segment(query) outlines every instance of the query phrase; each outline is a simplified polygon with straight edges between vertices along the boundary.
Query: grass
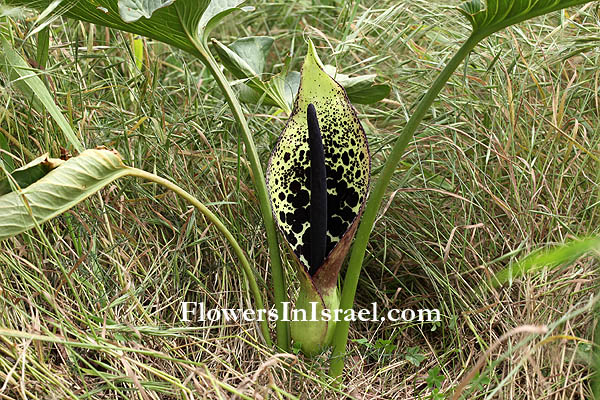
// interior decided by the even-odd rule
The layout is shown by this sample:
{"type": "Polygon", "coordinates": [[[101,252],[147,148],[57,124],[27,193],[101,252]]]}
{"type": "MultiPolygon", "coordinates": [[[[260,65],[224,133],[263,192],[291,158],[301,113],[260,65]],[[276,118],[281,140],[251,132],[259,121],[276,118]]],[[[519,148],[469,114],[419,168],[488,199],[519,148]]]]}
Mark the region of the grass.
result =
{"type": "MultiPolygon", "coordinates": [[[[0,383],[0,397],[9,399],[84,398],[271,398],[448,399],[481,358],[481,371],[466,385],[463,399],[551,399],[591,398],[593,372],[594,307],[598,278],[596,258],[588,257],[515,280],[510,286],[480,292],[475,289],[494,273],[543,246],[598,233],[600,96],[599,16],[594,2],[581,9],[551,15],[514,27],[483,42],[445,88],[406,153],[389,192],[371,240],[357,292],[357,309],[376,301],[381,308],[439,308],[444,318],[438,325],[352,323],[344,386],[337,390],[326,379],[327,357],[309,361],[299,356],[275,354],[260,344],[258,324],[184,324],[179,321],[180,301],[205,301],[209,307],[248,308],[252,301],[238,276],[237,260],[229,246],[195,210],[158,186],[131,179],[120,181],[44,227],[45,238],[32,233],[0,243],[0,383]]],[[[128,164],[172,179],[213,210],[247,251],[268,304],[272,304],[265,237],[242,146],[233,119],[212,78],[198,62],[163,45],[146,41],[145,68],[137,71],[129,35],[59,19],[52,24],[47,67],[43,76],[61,109],[87,148],[102,145],[119,150],[128,164]]],[[[280,67],[292,44],[291,63],[298,68],[306,49],[303,36],[310,36],[320,49],[320,57],[344,73],[375,73],[394,87],[388,99],[374,106],[357,106],[368,135],[376,174],[419,97],[467,35],[469,26],[447,3],[416,0],[405,5],[385,0],[365,3],[249,2],[258,10],[226,20],[215,36],[225,43],[238,36],[268,34],[277,38],[270,62],[280,67]]],[[[0,156],[7,166],[18,165],[47,150],[56,157],[67,142],[46,113],[32,109],[32,102],[0,75],[0,156]]],[[[245,106],[264,165],[286,119],[269,108],[245,106]]],[[[0,30],[31,59],[36,59],[36,38],[22,40],[31,23],[2,18],[0,30]]]]}

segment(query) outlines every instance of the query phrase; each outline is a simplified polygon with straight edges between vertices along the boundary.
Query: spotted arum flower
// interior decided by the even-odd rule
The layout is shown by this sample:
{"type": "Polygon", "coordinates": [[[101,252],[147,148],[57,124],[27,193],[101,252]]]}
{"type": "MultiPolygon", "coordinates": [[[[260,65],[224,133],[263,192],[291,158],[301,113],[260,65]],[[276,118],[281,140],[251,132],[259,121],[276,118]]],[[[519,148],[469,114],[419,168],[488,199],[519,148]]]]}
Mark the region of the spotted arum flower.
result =
{"type": "Polygon", "coordinates": [[[370,171],[370,158],[366,135],[354,108],[350,103],[344,89],[324,71],[313,44],[309,41],[309,50],[301,71],[301,82],[291,115],[270,158],[267,174],[267,184],[275,220],[294,256],[300,283],[300,290],[294,308],[306,310],[307,319],[311,319],[314,309],[310,303],[316,303],[316,321],[291,321],[291,336],[306,355],[313,355],[323,350],[331,341],[336,322],[321,320],[321,310],[326,309],[337,309],[339,305],[339,293],[337,287],[338,274],[349,249],[362,213],[368,191],[370,171]]]}

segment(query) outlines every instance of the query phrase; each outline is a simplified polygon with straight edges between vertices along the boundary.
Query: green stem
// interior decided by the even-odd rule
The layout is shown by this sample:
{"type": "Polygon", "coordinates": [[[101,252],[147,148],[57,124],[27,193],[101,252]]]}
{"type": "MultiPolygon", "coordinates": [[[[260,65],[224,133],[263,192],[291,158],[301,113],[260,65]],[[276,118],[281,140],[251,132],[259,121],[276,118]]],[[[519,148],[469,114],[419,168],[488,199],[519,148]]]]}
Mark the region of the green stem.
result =
{"type": "MultiPolygon", "coordinates": [[[[265,227],[269,251],[274,293],[275,306],[279,316],[284,314],[283,304],[288,301],[287,288],[278,244],[277,233],[269,199],[264,174],[252,135],[241,106],[227,79],[222,72],[216,61],[206,46],[200,43],[196,43],[201,61],[205,64],[220,87],[232,111],[234,117],[240,126],[250,165],[256,191],[258,196],[260,209],[265,227]]],[[[280,319],[276,320],[277,343],[282,351],[289,352],[290,337],[289,332],[289,323],[280,319]]]]}
{"type": "MultiPolygon", "coordinates": [[[[419,103],[415,111],[401,133],[387,159],[369,199],[356,235],[344,283],[340,304],[340,309],[347,310],[352,308],[363,261],[370,234],[387,187],[407,146],[413,137],[416,130],[426,115],[431,105],[454,72],[475,46],[483,38],[478,35],[469,38],[449,62],[419,103]]],[[[337,321],[333,342],[333,353],[329,373],[330,377],[339,378],[343,370],[344,364],[344,356],[348,338],[349,328],[349,321],[337,321]]]]}
{"type": "MultiPolygon", "coordinates": [[[[189,193],[169,180],[140,169],[128,167],[128,175],[142,178],[161,185],[174,192],[193,205],[220,231],[230,244],[240,261],[248,282],[256,304],[256,309],[264,309],[264,305],[261,293],[256,282],[255,277],[249,262],[244,252],[236,240],[231,233],[215,214],[211,212],[208,208],[189,193]]],[[[260,320],[261,331],[267,346],[271,347],[272,343],[269,331],[267,319],[260,320]]]]}

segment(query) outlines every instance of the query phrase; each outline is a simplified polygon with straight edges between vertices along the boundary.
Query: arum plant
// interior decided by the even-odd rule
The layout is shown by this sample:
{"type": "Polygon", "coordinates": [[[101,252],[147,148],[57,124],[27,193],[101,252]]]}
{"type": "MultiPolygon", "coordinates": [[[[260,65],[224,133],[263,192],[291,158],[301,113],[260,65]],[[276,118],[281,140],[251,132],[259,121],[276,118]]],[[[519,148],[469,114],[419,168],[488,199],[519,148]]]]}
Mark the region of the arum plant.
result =
{"type": "MultiPolygon", "coordinates": [[[[44,11],[38,23],[38,30],[44,29],[54,15],[63,15],[80,20],[119,29],[165,42],[196,56],[209,70],[220,87],[238,125],[244,142],[265,227],[269,249],[275,301],[278,315],[283,315],[283,305],[287,296],[275,225],[279,226],[296,262],[301,285],[296,308],[306,310],[313,300],[319,309],[330,308],[352,309],[360,272],[370,234],[387,187],[408,144],[442,88],[478,43],[499,30],[537,16],[584,3],[589,0],[487,0],[487,6],[480,0],[470,0],[459,9],[472,25],[472,33],[424,94],[411,117],[400,133],[378,177],[366,206],[365,201],[369,183],[369,160],[367,143],[360,123],[342,88],[327,75],[311,44],[300,78],[291,72],[265,82],[260,79],[261,72],[251,64],[243,65],[231,54],[239,54],[242,45],[227,49],[215,42],[224,64],[227,57],[235,61],[227,67],[240,70],[250,89],[261,98],[266,98],[292,114],[270,159],[267,185],[253,139],[239,101],[209,49],[208,42],[210,32],[225,16],[240,8],[240,0],[71,0],[3,0],[9,4],[30,6],[44,11]],[[356,235],[340,298],[337,289],[337,275],[356,230],[356,235]],[[299,91],[292,108],[290,100],[297,81],[299,91]],[[362,224],[357,225],[362,212],[362,224]]],[[[308,355],[318,352],[332,340],[334,352],[329,374],[338,378],[342,372],[350,322],[342,319],[336,325],[315,321],[293,325],[294,336],[308,355]]],[[[27,202],[23,201],[21,216],[29,228],[53,215],[36,215],[29,199],[34,197],[35,183],[25,189],[27,202]]],[[[288,351],[289,337],[287,324],[279,318],[277,322],[277,339],[279,347],[288,351]]],[[[138,170],[126,169],[114,174],[142,176],[161,181],[138,170]]],[[[3,195],[18,198],[20,190],[3,195]]],[[[264,41],[260,51],[268,47],[268,41],[264,41]]],[[[65,163],[49,173],[65,168],[65,163]]]]}
{"type": "Polygon", "coordinates": [[[310,40],[308,52],[302,67],[300,83],[293,110],[271,156],[267,173],[267,183],[275,219],[294,257],[300,283],[299,294],[295,305],[296,309],[304,311],[303,321],[292,321],[291,335],[306,355],[313,355],[321,351],[330,343],[335,327],[334,317],[327,321],[321,318],[322,311],[338,309],[339,297],[337,286],[339,271],[353,239],[368,191],[370,171],[370,157],[365,132],[343,88],[325,72],[324,67],[317,55],[313,44],[310,40]]]}
{"type": "MultiPolygon", "coordinates": [[[[164,186],[192,204],[215,226],[232,247],[241,264],[243,272],[247,279],[257,308],[264,308],[264,304],[250,264],[244,252],[231,233],[215,214],[188,192],[170,181],[154,174],[125,165],[120,155],[115,151],[100,148],[86,150],[79,155],[68,160],[52,159],[45,155],[14,171],[0,182],[0,241],[4,240],[34,228],[39,228],[41,224],[63,213],[92,195],[115,180],[127,176],[138,177],[164,186]]],[[[267,321],[261,321],[261,332],[266,343],[270,345],[271,341],[267,321]]]]}

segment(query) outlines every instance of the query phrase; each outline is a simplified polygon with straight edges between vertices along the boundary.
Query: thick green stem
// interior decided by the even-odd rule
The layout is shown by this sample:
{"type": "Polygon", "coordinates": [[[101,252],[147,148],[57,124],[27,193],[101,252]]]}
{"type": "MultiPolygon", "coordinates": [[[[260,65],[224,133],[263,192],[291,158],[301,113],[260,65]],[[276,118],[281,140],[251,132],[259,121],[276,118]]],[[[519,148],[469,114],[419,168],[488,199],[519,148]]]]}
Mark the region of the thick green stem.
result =
{"type": "MultiPolygon", "coordinates": [[[[368,241],[379,209],[389,183],[406,148],[423,119],[437,96],[457,68],[481,39],[481,36],[471,36],[463,45],[447,65],[419,103],[415,111],[401,133],[387,159],[369,199],[355,238],[344,283],[340,304],[341,309],[348,310],[353,307],[354,299],[368,241]]],[[[341,375],[344,365],[344,356],[348,338],[349,326],[349,321],[342,320],[337,323],[333,341],[333,353],[329,373],[331,377],[337,378],[341,375]]]]}
{"type": "MultiPolygon", "coordinates": [[[[265,178],[253,138],[241,106],[227,79],[222,72],[213,56],[204,44],[197,43],[197,47],[200,54],[201,61],[205,64],[220,87],[232,111],[234,117],[241,129],[242,135],[250,165],[256,191],[258,196],[260,208],[266,232],[274,291],[275,306],[279,316],[284,314],[284,302],[288,302],[287,288],[279,248],[276,228],[268,195],[265,178]]],[[[284,321],[279,318],[276,322],[277,343],[282,351],[288,352],[290,340],[289,331],[289,323],[284,321]]]]}
{"type": "MultiPolygon", "coordinates": [[[[264,304],[261,293],[255,279],[254,273],[244,252],[236,240],[231,233],[218,217],[192,195],[172,182],[166,179],[143,170],[135,168],[128,168],[128,175],[142,178],[157,183],[174,192],[193,205],[214,225],[230,244],[240,261],[243,270],[249,283],[250,290],[253,295],[256,309],[264,309],[264,304]]],[[[263,318],[260,322],[261,329],[264,340],[267,346],[271,347],[272,343],[267,320],[263,318]]]]}

